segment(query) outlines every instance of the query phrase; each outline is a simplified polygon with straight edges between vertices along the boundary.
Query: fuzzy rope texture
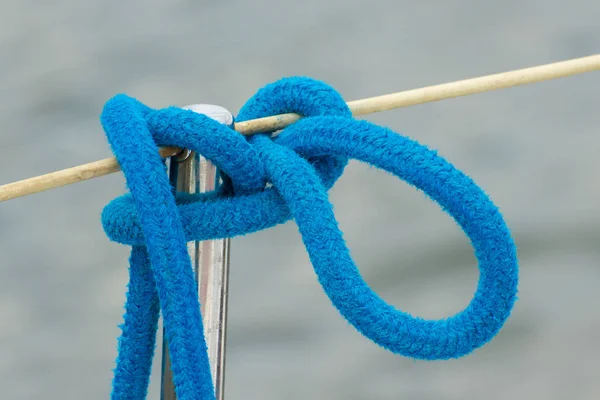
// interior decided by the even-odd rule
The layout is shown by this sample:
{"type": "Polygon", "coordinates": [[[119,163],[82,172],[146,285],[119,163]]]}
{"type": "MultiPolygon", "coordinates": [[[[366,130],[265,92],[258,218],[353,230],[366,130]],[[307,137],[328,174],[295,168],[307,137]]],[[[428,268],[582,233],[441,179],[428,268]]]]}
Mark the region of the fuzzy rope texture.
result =
{"type": "Polygon", "coordinates": [[[236,120],[241,121],[294,111],[306,117],[283,130],[275,139],[263,133],[247,138],[205,116],[175,107],[154,110],[125,95],[118,95],[106,103],[101,119],[110,144],[123,170],[130,193],[115,199],[105,207],[102,217],[104,229],[111,240],[132,246],[129,283],[112,392],[113,399],[141,400],[146,397],[155,342],[159,312],[163,315],[166,338],[169,344],[176,392],[179,400],[215,399],[195,282],[185,242],[239,236],[274,226],[294,218],[319,281],[334,306],[362,334],[386,349],[413,358],[432,360],[460,357],[483,345],[496,335],[509,316],[516,298],[518,278],[516,248],[501,214],[485,193],[467,176],[434,152],[410,139],[368,122],[355,120],[341,96],[327,84],[307,78],[285,78],[262,88],[244,106],[236,120]],[[356,159],[387,171],[424,192],[452,217],[469,237],[479,263],[480,279],[473,299],[462,312],[443,320],[426,320],[412,316],[385,302],[364,281],[351,257],[335,218],[327,193],[342,173],[349,159],[356,159]],[[198,195],[174,194],[167,177],[165,163],[158,154],[158,145],[178,146],[196,151],[215,163],[225,174],[227,184],[216,192],[198,195]]]}

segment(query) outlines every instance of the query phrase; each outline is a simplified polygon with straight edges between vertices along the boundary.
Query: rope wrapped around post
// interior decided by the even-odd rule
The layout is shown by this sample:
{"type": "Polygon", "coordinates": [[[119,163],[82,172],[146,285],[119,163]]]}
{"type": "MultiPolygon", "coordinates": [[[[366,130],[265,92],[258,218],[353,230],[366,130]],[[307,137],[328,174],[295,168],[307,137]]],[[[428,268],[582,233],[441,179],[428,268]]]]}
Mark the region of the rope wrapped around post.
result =
{"type": "Polygon", "coordinates": [[[264,87],[244,105],[237,120],[241,121],[284,113],[298,113],[304,118],[283,130],[276,138],[261,134],[247,138],[205,116],[174,107],[155,111],[124,95],[116,96],[107,103],[102,115],[102,122],[109,141],[125,175],[131,193],[113,200],[103,211],[102,220],[105,231],[111,240],[132,246],[129,290],[113,388],[113,399],[142,399],[146,396],[158,316],[161,310],[170,347],[175,386],[179,400],[214,399],[197,295],[185,242],[237,236],[269,228],[294,218],[319,281],[334,306],[363,335],[392,352],[409,357],[428,360],[456,358],[467,354],[491,340],[509,317],[516,298],[518,278],[516,247],[500,212],[484,192],[467,176],[434,152],[410,139],[366,121],[355,120],[341,96],[327,84],[307,78],[285,78],[264,87]],[[471,240],[479,263],[480,279],[473,299],[463,311],[444,320],[426,320],[414,317],[385,302],[363,280],[346,246],[326,193],[341,175],[349,159],[356,159],[387,171],[424,192],[450,214],[471,240]],[[195,150],[210,160],[224,172],[226,184],[220,191],[201,195],[173,195],[157,147],[167,145],[195,150]]]}

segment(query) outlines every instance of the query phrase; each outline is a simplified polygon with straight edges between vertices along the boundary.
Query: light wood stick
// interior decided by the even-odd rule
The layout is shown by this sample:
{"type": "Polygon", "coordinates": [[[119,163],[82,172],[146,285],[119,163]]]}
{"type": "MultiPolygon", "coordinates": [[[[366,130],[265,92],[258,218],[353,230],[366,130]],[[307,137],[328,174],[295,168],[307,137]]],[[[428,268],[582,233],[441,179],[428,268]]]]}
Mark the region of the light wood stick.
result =
{"type": "MultiPolygon", "coordinates": [[[[111,157],[82,165],[42,175],[0,186],[0,202],[64,186],[117,172],[121,170],[116,158],[111,157]]],[[[160,149],[159,153],[164,157],[172,156],[181,152],[181,149],[174,147],[165,147],[160,149]]]]}
{"type": "MultiPolygon", "coordinates": [[[[354,116],[359,116],[414,105],[528,84],[564,77],[591,71],[600,70],[600,54],[586,57],[486,76],[437,85],[348,102],[348,105],[354,116]]],[[[120,170],[117,160],[114,157],[0,186],[0,202],[106,175],[116,172],[120,170]]],[[[302,117],[297,114],[283,114],[236,123],[235,130],[243,135],[250,135],[262,132],[272,132],[285,128],[302,117]]],[[[165,157],[179,153],[180,149],[171,147],[160,149],[161,155],[165,157]]]]}
{"type": "MultiPolygon", "coordinates": [[[[586,57],[507,72],[405,91],[353,101],[347,103],[354,116],[364,115],[399,108],[474,94],[528,84],[564,77],[600,69],[600,54],[586,57]]],[[[300,119],[300,115],[289,113],[242,122],[236,124],[236,131],[244,135],[249,135],[261,132],[270,132],[282,129],[300,119]]]]}

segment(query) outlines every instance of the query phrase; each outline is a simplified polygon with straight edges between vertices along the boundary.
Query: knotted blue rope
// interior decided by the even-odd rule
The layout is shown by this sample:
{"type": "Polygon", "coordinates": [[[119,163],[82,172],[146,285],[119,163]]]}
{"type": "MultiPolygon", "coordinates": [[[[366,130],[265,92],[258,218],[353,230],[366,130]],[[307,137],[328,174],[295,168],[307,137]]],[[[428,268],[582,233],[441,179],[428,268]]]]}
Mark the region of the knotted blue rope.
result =
{"type": "Polygon", "coordinates": [[[295,111],[305,118],[285,129],[274,140],[266,135],[256,135],[248,139],[208,117],[174,107],[154,111],[126,95],[118,95],[107,103],[102,115],[102,122],[109,141],[125,175],[131,193],[113,200],[103,211],[102,222],[109,239],[131,246],[130,279],[112,393],[114,399],[145,399],[156,337],[158,315],[161,310],[171,355],[175,387],[179,400],[213,399],[214,395],[194,277],[186,245],[187,241],[234,237],[281,224],[293,218],[296,222],[320,283],[336,308],[362,334],[390,351],[410,357],[429,360],[460,357],[485,344],[497,333],[509,316],[516,298],[518,271],[515,245],[501,214],[484,192],[468,177],[432,151],[410,139],[368,122],[355,120],[340,95],[327,85],[309,78],[290,78],[268,85],[251,98],[241,110],[238,121],[295,111]],[[471,240],[479,263],[480,277],[475,295],[466,309],[452,317],[439,321],[416,318],[389,305],[367,286],[350,256],[326,193],[343,171],[349,159],[356,159],[388,171],[424,192],[454,218],[471,240]],[[157,148],[162,145],[172,145],[197,151],[220,167],[230,179],[231,185],[216,193],[174,196],[157,148]]]}

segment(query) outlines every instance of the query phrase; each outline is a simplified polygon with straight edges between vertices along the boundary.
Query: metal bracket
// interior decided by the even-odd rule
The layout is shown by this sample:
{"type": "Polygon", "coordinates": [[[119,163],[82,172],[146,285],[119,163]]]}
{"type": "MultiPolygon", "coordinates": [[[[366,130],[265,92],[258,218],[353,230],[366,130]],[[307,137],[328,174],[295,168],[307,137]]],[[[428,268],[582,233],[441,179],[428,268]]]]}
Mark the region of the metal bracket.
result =
{"type": "MultiPolygon", "coordinates": [[[[224,385],[228,284],[230,239],[220,239],[200,242],[188,242],[188,249],[192,262],[198,284],[198,294],[200,302],[204,328],[204,333],[207,344],[213,382],[217,400],[223,400],[224,385]]],[[[169,174],[171,183],[177,192],[196,193],[202,193],[216,190],[221,183],[217,167],[199,154],[186,150],[178,155],[171,157],[169,161],[169,174]]],[[[163,353],[161,389],[161,400],[176,400],[176,396],[167,344],[163,339],[163,353]]],[[[205,104],[197,104],[183,108],[208,116],[225,125],[233,127],[233,115],[223,107],[205,104]]]]}

